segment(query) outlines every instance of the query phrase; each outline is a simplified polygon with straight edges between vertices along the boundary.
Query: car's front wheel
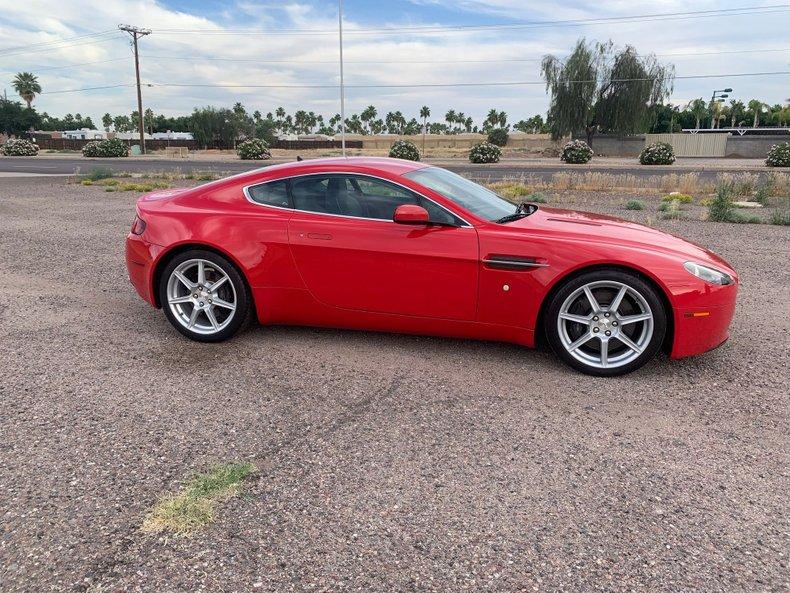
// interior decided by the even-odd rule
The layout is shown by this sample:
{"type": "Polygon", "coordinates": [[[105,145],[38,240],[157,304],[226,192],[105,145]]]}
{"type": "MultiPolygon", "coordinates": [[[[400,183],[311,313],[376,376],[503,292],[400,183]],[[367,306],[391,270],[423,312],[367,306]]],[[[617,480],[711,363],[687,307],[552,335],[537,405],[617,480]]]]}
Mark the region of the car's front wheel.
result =
{"type": "Polygon", "coordinates": [[[160,303],[167,318],[178,331],[194,340],[208,342],[222,341],[234,335],[248,320],[251,300],[246,284],[235,266],[225,258],[213,252],[202,250],[192,250],[176,255],[166,266],[161,275],[159,286],[160,303]]]}
{"type": "Polygon", "coordinates": [[[600,376],[622,375],[638,369],[654,357],[661,347],[666,331],[666,311],[655,289],[638,276],[624,271],[603,269],[588,272],[571,279],[557,291],[548,307],[546,318],[546,332],[549,343],[556,354],[570,366],[585,373],[600,376]]]}

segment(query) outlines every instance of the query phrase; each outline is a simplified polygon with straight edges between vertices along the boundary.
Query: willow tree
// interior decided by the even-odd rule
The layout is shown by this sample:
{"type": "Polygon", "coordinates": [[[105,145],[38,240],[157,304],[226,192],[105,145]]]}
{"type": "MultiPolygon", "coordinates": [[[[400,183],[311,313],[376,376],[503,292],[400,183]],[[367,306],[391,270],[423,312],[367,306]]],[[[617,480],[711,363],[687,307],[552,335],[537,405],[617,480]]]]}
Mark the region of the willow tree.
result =
{"type": "Polygon", "coordinates": [[[660,103],[671,94],[674,80],[674,66],[660,64],[653,55],[640,56],[631,45],[619,50],[612,42],[588,44],[585,39],[580,39],[569,56],[564,60],[552,55],[544,56],[541,67],[547,90],[551,96],[548,118],[549,129],[554,139],[583,131],[590,146],[596,131],[629,134],[641,131],[647,120],[647,112],[650,107],[660,103]]]}

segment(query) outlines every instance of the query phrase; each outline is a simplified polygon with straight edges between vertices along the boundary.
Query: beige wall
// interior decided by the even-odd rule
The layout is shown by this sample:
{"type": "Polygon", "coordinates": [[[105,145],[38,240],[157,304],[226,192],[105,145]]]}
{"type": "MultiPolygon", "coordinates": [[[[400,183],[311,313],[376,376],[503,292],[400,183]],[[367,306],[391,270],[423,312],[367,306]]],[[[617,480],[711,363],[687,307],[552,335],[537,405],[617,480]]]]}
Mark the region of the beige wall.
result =
{"type": "MultiPolygon", "coordinates": [[[[464,133],[451,135],[439,134],[425,134],[425,148],[449,148],[468,149],[487,138],[485,134],[464,133]]],[[[346,134],[347,140],[362,140],[364,149],[389,149],[393,142],[400,139],[404,139],[412,142],[420,149],[423,145],[423,135],[400,136],[391,134],[373,135],[346,134]]],[[[524,148],[530,150],[540,151],[546,148],[559,146],[557,142],[552,141],[548,134],[528,134],[517,132],[510,134],[507,148],[524,148]]]]}

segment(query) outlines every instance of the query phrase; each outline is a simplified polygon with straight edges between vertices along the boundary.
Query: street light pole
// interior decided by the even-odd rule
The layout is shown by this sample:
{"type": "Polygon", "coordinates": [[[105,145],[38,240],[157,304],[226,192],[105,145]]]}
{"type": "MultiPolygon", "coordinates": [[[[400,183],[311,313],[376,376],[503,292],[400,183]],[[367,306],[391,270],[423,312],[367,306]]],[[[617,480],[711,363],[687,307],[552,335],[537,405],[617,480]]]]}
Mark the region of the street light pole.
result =
{"type": "Polygon", "coordinates": [[[719,90],[714,90],[711,99],[710,103],[709,108],[711,112],[711,120],[710,129],[714,129],[714,120],[716,117],[716,125],[717,123],[716,113],[714,111],[714,104],[718,102],[719,103],[724,103],[725,98],[729,96],[727,93],[731,93],[733,89],[731,88],[726,88],[719,90]],[[724,94],[718,94],[720,93],[726,93],[724,94]]]}
{"type": "Polygon", "coordinates": [[[343,45],[343,29],[342,25],[343,19],[343,0],[339,0],[339,22],[339,46],[340,68],[340,99],[341,131],[341,138],[342,156],[346,157],[346,142],[345,135],[346,131],[345,120],[345,108],[344,85],[343,45]]]}
{"type": "Polygon", "coordinates": [[[145,155],[144,118],[142,103],[139,61],[138,46],[138,38],[152,33],[150,29],[144,29],[128,25],[119,25],[118,28],[123,31],[129,32],[133,39],[133,44],[135,63],[139,125],[139,132],[141,153],[145,155]]]}

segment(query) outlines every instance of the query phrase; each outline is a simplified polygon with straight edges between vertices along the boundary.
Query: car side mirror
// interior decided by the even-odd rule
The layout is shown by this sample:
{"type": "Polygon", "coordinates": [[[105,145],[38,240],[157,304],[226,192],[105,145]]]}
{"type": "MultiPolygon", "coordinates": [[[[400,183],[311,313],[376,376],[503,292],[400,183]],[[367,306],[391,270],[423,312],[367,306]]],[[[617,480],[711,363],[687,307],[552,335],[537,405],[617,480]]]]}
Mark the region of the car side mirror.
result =
{"type": "Polygon", "coordinates": [[[397,207],[393,216],[393,220],[395,223],[406,224],[429,224],[430,220],[428,211],[424,208],[422,206],[409,204],[405,204],[397,207]]]}

